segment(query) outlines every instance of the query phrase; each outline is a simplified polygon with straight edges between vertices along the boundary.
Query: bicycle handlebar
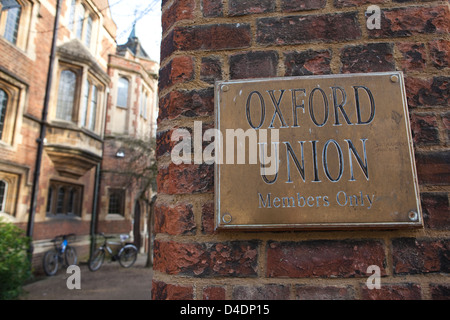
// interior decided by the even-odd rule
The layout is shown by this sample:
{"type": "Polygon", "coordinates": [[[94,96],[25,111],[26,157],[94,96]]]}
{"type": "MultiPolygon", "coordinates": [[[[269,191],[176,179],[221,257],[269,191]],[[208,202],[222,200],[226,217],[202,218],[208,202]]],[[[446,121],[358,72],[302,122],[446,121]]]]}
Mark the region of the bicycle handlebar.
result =
{"type": "Polygon", "coordinates": [[[51,241],[51,242],[55,242],[59,240],[59,239],[63,240],[68,239],[68,238],[74,236],[75,238],[76,234],[72,233],[68,234],[60,235],[54,237],[51,241]]]}

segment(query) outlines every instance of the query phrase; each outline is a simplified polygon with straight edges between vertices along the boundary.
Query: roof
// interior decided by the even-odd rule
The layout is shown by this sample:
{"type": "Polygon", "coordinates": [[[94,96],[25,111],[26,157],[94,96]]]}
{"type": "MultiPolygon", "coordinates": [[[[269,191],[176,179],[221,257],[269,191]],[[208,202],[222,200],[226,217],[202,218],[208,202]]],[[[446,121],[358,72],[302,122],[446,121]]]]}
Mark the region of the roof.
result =
{"type": "Polygon", "coordinates": [[[117,54],[123,56],[125,56],[126,51],[129,50],[132,52],[135,57],[141,58],[150,59],[149,55],[146,52],[142,46],[140,42],[138,37],[136,35],[136,24],[134,24],[131,32],[126,43],[121,45],[117,45],[117,54]]]}

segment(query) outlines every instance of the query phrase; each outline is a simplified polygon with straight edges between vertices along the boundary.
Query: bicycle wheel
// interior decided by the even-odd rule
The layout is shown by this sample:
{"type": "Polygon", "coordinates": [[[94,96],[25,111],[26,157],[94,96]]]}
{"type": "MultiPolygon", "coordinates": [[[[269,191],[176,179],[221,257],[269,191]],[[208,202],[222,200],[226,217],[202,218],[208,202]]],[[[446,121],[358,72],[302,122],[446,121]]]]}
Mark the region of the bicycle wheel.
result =
{"type": "Polygon", "coordinates": [[[51,276],[55,275],[58,269],[58,252],[55,250],[51,250],[47,252],[46,252],[43,259],[43,264],[44,272],[45,272],[47,276],[51,276]]]}
{"type": "Polygon", "coordinates": [[[135,262],[137,258],[137,249],[134,245],[128,244],[130,245],[126,245],[120,250],[119,255],[119,262],[122,267],[127,268],[131,267],[135,262]]]}
{"type": "Polygon", "coordinates": [[[88,266],[91,272],[92,271],[96,271],[102,266],[105,256],[105,252],[103,248],[99,248],[95,250],[90,260],[89,261],[88,266]]]}
{"type": "Polygon", "coordinates": [[[77,263],[77,253],[74,247],[68,246],[67,245],[65,252],[65,259],[67,266],[76,265],[77,263]]]}

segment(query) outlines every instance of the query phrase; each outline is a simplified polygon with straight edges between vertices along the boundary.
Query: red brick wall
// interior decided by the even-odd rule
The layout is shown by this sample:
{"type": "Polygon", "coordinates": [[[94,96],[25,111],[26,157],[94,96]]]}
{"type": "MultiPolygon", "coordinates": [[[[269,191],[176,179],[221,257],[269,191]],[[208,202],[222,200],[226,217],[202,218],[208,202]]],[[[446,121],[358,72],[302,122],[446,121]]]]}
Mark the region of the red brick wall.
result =
{"type": "Polygon", "coordinates": [[[318,0],[307,1],[277,0],[227,0],[162,0],[163,31],[160,78],[160,108],[157,152],[159,168],[155,225],[154,276],[152,292],[153,299],[343,299],[437,299],[450,297],[450,283],[446,275],[450,270],[450,217],[449,213],[450,169],[450,110],[448,106],[450,86],[449,67],[450,15],[448,3],[439,1],[417,2],[412,1],[318,0]],[[425,228],[417,230],[301,232],[214,232],[214,167],[210,165],[173,165],[169,155],[174,145],[170,139],[173,129],[179,127],[193,130],[194,120],[203,121],[205,127],[214,127],[214,80],[388,71],[404,70],[413,133],[425,228]],[[381,30],[366,29],[365,9],[375,2],[382,8],[381,30]],[[369,290],[366,285],[367,269],[371,264],[381,267],[381,290],[369,290]]]}

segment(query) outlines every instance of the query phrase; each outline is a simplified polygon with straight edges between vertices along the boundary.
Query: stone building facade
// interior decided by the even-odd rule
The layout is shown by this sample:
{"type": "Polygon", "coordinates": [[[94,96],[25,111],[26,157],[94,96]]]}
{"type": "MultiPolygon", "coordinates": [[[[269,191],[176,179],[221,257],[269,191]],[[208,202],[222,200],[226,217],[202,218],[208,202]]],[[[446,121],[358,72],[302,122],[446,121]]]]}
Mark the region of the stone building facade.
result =
{"type": "Polygon", "coordinates": [[[152,295],[154,299],[413,299],[448,299],[450,290],[448,275],[450,268],[449,164],[450,22],[448,1],[335,0],[299,1],[293,0],[162,0],[163,32],[159,89],[160,109],[157,134],[158,188],[155,222],[154,273],[152,295]],[[194,129],[194,121],[202,121],[204,129],[214,128],[214,81],[259,78],[350,73],[382,72],[387,71],[404,71],[424,223],[424,228],[403,230],[247,232],[243,231],[217,231],[214,227],[214,164],[173,164],[171,154],[175,144],[171,137],[176,128],[194,129]],[[366,285],[370,265],[380,266],[381,288],[372,290],[366,285]],[[380,29],[367,28],[367,20],[374,12],[365,13],[369,6],[374,4],[380,9],[380,29]]]}
{"type": "MultiPolygon", "coordinates": [[[[35,245],[35,254],[47,249],[49,239],[61,234],[75,233],[80,244],[87,244],[97,202],[99,215],[95,222],[97,231],[132,233],[133,202],[130,198],[133,193],[121,193],[119,201],[106,191],[115,185],[109,185],[110,181],[101,180],[103,167],[112,157],[106,147],[106,139],[113,139],[113,133],[141,135],[151,136],[154,125],[151,118],[155,113],[156,104],[153,97],[156,90],[155,76],[158,66],[146,56],[145,51],[139,54],[125,46],[119,51],[115,40],[117,28],[112,19],[107,0],[61,0],[52,83],[49,93],[49,101],[41,169],[32,234],[35,245]],[[115,212],[112,226],[101,224],[110,220],[108,206],[112,203],[117,206],[118,201],[130,204],[115,212]],[[122,117],[121,113],[126,113],[130,130],[116,130],[117,119],[122,117]],[[130,85],[127,91],[120,91],[120,77],[129,77],[130,85]],[[125,104],[119,105],[119,92],[127,95],[125,104]],[[146,117],[140,116],[138,108],[145,108],[146,117]]],[[[43,110],[57,0],[1,0],[0,5],[0,87],[1,109],[0,160],[0,216],[26,229],[30,219],[31,196],[37,156],[38,142],[43,116],[43,110]]],[[[134,44],[139,42],[132,33],[134,44]]]]}

